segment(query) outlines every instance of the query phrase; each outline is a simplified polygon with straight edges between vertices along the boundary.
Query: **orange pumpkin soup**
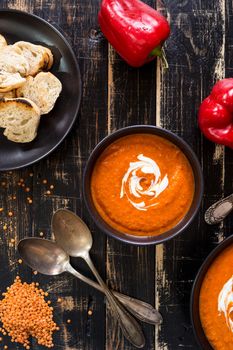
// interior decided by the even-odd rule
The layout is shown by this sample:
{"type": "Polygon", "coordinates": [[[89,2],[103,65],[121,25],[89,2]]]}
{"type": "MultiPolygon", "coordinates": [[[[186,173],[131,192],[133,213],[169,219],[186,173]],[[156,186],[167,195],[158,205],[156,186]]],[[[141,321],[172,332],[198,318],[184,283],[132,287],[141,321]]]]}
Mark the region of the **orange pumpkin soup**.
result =
{"type": "Polygon", "coordinates": [[[231,245],[222,252],[214,261],[207,272],[202,284],[201,290],[200,292],[199,307],[200,316],[203,329],[213,349],[218,350],[233,350],[233,245],[231,245]]]}
{"type": "Polygon", "coordinates": [[[113,228],[123,233],[134,235],[149,236],[158,235],[174,227],[185,215],[189,209],[192,202],[194,191],[194,179],[191,165],[181,150],[172,143],[161,137],[149,134],[135,134],[120,138],[107,147],[99,157],[94,167],[91,179],[91,192],[94,204],[101,217],[113,228]]]}

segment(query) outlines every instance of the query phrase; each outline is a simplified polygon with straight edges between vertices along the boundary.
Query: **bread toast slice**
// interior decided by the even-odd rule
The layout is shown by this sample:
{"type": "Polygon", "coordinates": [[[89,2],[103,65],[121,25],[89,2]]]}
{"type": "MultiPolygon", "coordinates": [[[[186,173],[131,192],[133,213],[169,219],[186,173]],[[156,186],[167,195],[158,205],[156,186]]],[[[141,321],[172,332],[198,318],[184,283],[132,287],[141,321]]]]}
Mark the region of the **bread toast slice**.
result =
{"type": "Polygon", "coordinates": [[[3,47],[0,51],[0,71],[4,71],[10,73],[20,73],[21,76],[27,76],[29,73],[29,64],[27,60],[22,54],[21,50],[19,48],[15,47],[12,45],[8,45],[3,47]]]}
{"type": "Polygon", "coordinates": [[[28,99],[20,98],[14,98],[10,99],[4,98],[0,100],[0,127],[5,128],[4,135],[10,140],[14,142],[24,143],[33,141],[37,134],[37,129],[39,125],[40,119],[40,111],[34,102],[28,99]]]}
{"type": "Polygon", "coordinates": [[[33,76],[37,74],[37,73],[41,71],[50,69],[53,63],[53,56],[51,51],[47,48],[40,45],[36,45],[28,42],[22,41],[18,41],[20,42],[16,42],[13,46],[21,50],[21,53],[23,57],[27,60],[29,64],[29,68],[28,75],[32,75],[33,76]]]}
{"type": "Polygon", "coordinates": [[[49,72],[41,72],[35,77],[27,77],[26,81],[20,88],[16,90],[17,97],[21,97],[28,98],[37,104],[36,105],[40,108],[41,114],[46,114],[50,112],[53,108],[57,99],[60,94],[62,89],[62,85],[59,79],[49,72]]]}
{"type": "Polygon", "coordinates": [[[26,81],[26,79],[22,77],[21,76],[19,73],[12,73],[0,70],[0,93],[5,93],[17,88],[18,88],[23,85],[26,81]]]}

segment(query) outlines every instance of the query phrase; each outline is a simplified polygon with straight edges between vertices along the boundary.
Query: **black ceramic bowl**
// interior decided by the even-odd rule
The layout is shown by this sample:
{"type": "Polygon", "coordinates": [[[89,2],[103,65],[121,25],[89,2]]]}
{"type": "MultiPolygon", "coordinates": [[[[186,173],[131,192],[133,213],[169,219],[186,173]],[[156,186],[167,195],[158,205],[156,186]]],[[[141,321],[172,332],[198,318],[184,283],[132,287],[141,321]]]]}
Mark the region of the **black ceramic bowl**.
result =
{"type": "Polygon", "coordinates": [[[203,177],[201,168],[198,159],[192,150],[185,141],[173,133],[164,129],[155,126],[139,125],[131,126],[119,130],[106,137],[99,143],[97,145],[89,157],[84,174],[84,182],[83,187],[85,203],[93,219],[100,229],[109,235],[124,242],[140,245],[158,244],[168,240],[174,237],[186,229],[193,219],[199,208],[201,202],[203,191],[203,177]],[[187,214],[174,228],[158,236],[136,236],[117,231],[106,223],[98,213],[95,207],[92,199],[90,186],[92,171],[97,160],[105,148],[109,146],[113,142],[120,138],[132,134],[150,134],[159,136],[168,140],[181,149],[189,161],[193,170],[195,182],[195,191],[192,204],[187,214]]]}
{"type": "Polygon", "coordinates": [[[216,247],[207,257],[199,270],[193,285],[191,296],[190,306],[191,310],[191,317],[194,333],[196,337],[197,341],[203,350],[213,350],[213,349],[204,333],[201,323],[199,311],[199,299],[201,287],[205,276],[208,270],[213,262],[222,251],[230,245],[233,244],[233,236],[231,236],[225,240],[216,247]]]}

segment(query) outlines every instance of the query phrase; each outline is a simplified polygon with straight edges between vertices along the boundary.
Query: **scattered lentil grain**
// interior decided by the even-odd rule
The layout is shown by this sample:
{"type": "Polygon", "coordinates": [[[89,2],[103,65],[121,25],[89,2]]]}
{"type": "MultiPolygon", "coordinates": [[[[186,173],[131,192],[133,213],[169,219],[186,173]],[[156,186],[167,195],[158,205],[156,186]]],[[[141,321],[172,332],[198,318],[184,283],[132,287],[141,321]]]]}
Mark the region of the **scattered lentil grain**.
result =
{"type": "Polygon", "coordinates": [[[50,189],[49,191],[48,189],[46,192],[47,195],[50,195],[51,193],[50,189]]]}
{"type": "Polygon", "coordinates": [[[44,234],[45,233],[41,232],[39,234],[42,238],[44,234]]]}
{"type": "Polygon", "coordinates": [[[92,310],[88,310],[88,314],[90,317],[93,313],[92,310]]]}
{"type": "Polygon", "coordinates": [[[69,319],[67,319],[67,323],[70,324],[71,322],[71,320],[69,319]]]}
{"type": "Polygon", "coordinates": [[[50,189],[54,189],[54,185],[50,185],[50,189]]]}
{"type": "Polygon", "coordinates": [[[23,260],[22,259],[18,259],[18,263],[21,264],[22,264],[23,260]]]}
{"type": "Polygon", "coordinates": [[[9,211],[8,214],[9,217],[12,217],[13,216],[13,212],[11,211],[9,211]]]}
{"type": "Polygon", "coordinates": [[[3,210],[2,206],[0,209],[0,212],[4,211],[3,210]]]}
{"type": "MultiPolygon", "coordinates": [[[[11,336],[11,341],[21,343],[27,350],[30,349],[30,342],[29,340],[31,336],[37,339],[38,344],[40,344],[49,347],[49,348],[53,346],[52,340],[53,332],[57,330],[58,328],[56,324],[53,320],[53,314],[51,309],[47,304],[42,293],[43,291],[35,286],[35,283],[28,284],[24,282],[23,284],[18,276],[9,288],[0,302],[0,319],[3,324],[2,332],[11,336]]],[[[4,346],[4,350],[9,347],[4,346]]]]}
{"type": "Polygon", "coordinates": [[[45,178],[42,182],[43,184],[47,184],[47,180],[45,178]]]}

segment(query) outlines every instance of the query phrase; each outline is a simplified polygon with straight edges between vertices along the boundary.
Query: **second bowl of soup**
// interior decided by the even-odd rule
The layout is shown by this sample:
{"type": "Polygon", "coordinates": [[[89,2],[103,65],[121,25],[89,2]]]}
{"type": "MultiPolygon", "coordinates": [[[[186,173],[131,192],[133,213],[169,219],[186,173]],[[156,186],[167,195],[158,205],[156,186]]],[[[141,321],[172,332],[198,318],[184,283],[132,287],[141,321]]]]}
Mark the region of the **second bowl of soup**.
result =
{"type": "Polygon", "coordinates": [[[157,243],[172,237],[183,230],[190,222],[194,216],[199,206],[202,194],[203,186],[202,174],[198,160],[188,145],[181,139],[174,134],[166,130],[152,126],[134,126],[119,130],[101,141],[93,151],[88,161],[84,178],[84,194],[87,206],[95,221],[105,232],[127,242],[142,244],[157,243]]]}

